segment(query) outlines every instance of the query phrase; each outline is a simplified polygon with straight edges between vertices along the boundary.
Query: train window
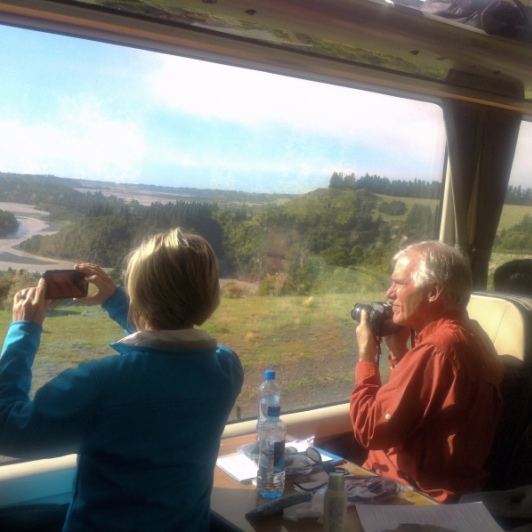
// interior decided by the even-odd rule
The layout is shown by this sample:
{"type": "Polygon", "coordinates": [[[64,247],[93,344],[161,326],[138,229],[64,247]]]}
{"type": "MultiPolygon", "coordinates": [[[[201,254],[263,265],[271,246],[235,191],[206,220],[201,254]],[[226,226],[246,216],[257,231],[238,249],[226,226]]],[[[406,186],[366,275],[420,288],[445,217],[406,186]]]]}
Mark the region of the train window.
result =
{"type": "MultiPolygon", "coordinates": [[[[245,385],[230,421],[256,417],[256,393],[265,368],[275,368],[283,390],[283,412],[296,411],[347,400],[352,387],[355,356],[354,323],[349,312],[355,303],[383,300],[388,283],[390,257],[404,241],[437,237],[445,151],[445,136],[441,109],[438,105],[300,79],[46,33],[0,26],[2,75],[0,95],[0,215],[7,220],[13,214],[20,227],[0,240],[0,324],[4,335],[9,322],[12,296],[19,287],[33,283],[42,271],[85,261],[100,263],[119,280],[123,256],[142,237],[177,225],[202,234],[211,242],[219,258],[223,296],[220,308],[204,328],[221,342],[235,348],[245,365],[245,385]]],[[[32,392],[60,371],[84,360],[114,354],[108,344],[123,334],[99,309],[58,302],[50,311],[35,366],[32,392]]]]}
{"type": "MultiPolygon", "coordinates": [[[[494,270],[509,261],[527,259],[532,265],[532,175],[530,171],[529,155],[532,148],[532,121],[522,121],[519,132],[514,159],[507,192],[490,261],[490,287],[494,287],[493,280],[494,270]]],[[[501,290],[509,290],[514,291],[519,290],[518,278],[515,285],[509,284],[505,289],[502,285],[494,288],[501,290]]],[[[532,296],[532,284],[528,289],[525,283],[522,290],[532,296]]]]}

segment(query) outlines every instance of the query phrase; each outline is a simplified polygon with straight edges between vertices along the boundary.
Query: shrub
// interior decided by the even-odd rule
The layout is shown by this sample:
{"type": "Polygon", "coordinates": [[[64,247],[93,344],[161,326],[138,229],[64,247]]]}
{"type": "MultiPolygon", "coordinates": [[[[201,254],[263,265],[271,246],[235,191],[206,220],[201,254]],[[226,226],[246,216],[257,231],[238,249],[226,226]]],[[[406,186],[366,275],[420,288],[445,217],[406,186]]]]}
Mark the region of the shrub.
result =
{"type": "Polygon", "coordinates": [[[237,299],[245,297],[249,292],[247,290],[240,286],[234,281],[229,281],[223,286],[222,290],[222,294],[226,297],[230,299],[237,299]]]}

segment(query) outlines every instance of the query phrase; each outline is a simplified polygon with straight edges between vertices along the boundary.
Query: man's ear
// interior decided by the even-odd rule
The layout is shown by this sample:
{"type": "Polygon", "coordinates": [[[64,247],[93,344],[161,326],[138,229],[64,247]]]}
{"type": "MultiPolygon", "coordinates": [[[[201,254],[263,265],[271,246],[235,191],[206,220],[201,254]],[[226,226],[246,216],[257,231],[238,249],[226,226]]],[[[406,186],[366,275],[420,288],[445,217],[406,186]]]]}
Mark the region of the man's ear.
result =
{"type": "Polygon", "coordinates": [[[437,301],[442,297],[443,289],[442,285],[439,283],[435,283],[433,284],[432,284],[428,293],[428,298],[429,302],[433,302],[437,301]]]}

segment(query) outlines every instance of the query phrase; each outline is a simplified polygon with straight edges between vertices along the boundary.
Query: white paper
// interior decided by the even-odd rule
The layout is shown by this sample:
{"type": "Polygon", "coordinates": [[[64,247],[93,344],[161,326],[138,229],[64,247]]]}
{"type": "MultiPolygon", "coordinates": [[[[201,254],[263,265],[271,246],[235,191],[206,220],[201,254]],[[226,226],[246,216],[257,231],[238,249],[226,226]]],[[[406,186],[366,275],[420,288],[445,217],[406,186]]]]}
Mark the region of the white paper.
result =
{"type": "Polygon", "coordinates": [[[216,462],[218,466],[235,479],[241,482],[251,482],[252,478],[256,478],[258,468],[254,461],[242,454],[237,453],[226,456],[219,457],[216,462]]]}
{"type": "Polygon", "coordinates": [[[388,505],[356,504],[357,512],[362,526],[365,532],[376,532],[393,531],[401,524],[413,524],[438,526],[445,530],[451,530],[455,532],[502,532],[502,528],[495,521],[481,501],[472,503],[437,505],[388,505]]]}

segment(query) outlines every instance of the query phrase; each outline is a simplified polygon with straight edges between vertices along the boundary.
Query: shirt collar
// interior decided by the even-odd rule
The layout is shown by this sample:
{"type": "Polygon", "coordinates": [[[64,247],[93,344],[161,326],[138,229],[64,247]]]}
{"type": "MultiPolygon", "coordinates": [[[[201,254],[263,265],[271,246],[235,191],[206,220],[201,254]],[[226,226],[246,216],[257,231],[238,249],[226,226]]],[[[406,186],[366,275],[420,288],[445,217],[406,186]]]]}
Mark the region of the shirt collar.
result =
{"type": "Polygon", "coordinates": [[[197,349],[215,347],[217,344],[216,339],[213,338],[205,331],[192,328],[191,329],[173,330],[149,330],[136,332],[116,342],[117,345],[134,346],[146,346],[167,349],[197,349]]]}
{"type": "Polygon", "coordinates": [[[469,320],[468,315],[466,310],[454,310],[452,311],[447,311],[443,313],[435,320],[427,324],[416,336],[416,342],[419,342],[423,340],[423,338],[431,334],[436,330],[440,329],[442,322],[449,321],[455,321],[460,322],[464,325],[469,320]]]}

